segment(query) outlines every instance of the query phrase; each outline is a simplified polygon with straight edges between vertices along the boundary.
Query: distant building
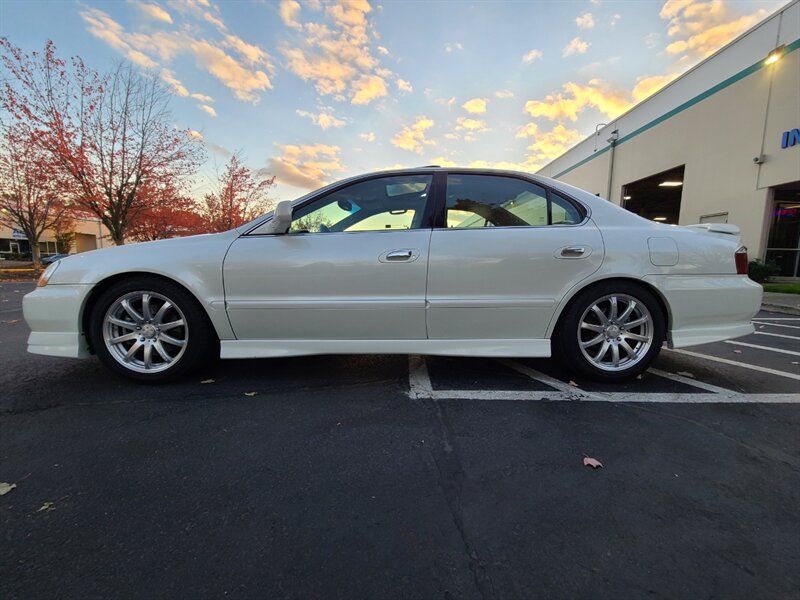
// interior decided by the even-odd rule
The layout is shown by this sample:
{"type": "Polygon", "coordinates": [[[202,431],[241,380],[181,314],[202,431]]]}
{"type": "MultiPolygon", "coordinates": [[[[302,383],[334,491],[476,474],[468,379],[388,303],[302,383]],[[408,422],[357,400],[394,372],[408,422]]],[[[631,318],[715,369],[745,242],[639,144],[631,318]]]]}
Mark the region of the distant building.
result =
{"type": "Polygon", "coordinates": [[[708,222],[726,222],[738,225],[751,257],[776,261],[784,278],[800,278],[800,0],[795,0],[618,118],[607,124],[538,172],[591,191],[649,219],[681,225],[708,222]]]}
{"type": "MultiPolygon", "coordinates": [[[[110,241],[108,229],[95,217],[82,216],[74,218],[74,227],[75,237],[69,252],[76,253],[97,249],[114,244],[110,241]]],[[[15,254],[30,254],[30,244],[22,231],[5,227],[0,224],[0,259],[15,254]]],[[[55,233],[47,229],[40,238],[39,244],[42,257],[65,251],[61,248],[56,248],[55,233]]]]}

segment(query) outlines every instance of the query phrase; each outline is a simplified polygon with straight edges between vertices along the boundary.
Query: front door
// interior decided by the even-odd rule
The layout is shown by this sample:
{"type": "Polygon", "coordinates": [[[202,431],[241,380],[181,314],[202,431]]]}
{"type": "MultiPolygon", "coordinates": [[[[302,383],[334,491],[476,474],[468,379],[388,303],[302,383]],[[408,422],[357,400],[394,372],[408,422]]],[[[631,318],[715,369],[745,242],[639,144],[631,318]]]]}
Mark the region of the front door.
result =
{"type": "Polygon", "coordinates": [[[586,216],[581,205],[524,179],[509,176],[450,173],[447,177],[444,220],[440,217],[431,239],[427,300],[429,304],[427,321],[429,338],[435,339],[542,339],[558,303],[570,288],[596,271],[602,263],[604,248],[599,230],[586,216]]]}
{"type": "Polygon", "coordinates": [[[227,254],[224,265],[226,304],[231,324],[238,339],[262,340],[275,339],[329,340],[334,339],[422,339],[426,338],[425,317],[425,291],[431,228],[427,208],[432,176],[423,174],[374,178],[354,183],[306,203],[295,209],[289,234],[281,235],[263,235],[257,230],[236,240],[227,254]]]}

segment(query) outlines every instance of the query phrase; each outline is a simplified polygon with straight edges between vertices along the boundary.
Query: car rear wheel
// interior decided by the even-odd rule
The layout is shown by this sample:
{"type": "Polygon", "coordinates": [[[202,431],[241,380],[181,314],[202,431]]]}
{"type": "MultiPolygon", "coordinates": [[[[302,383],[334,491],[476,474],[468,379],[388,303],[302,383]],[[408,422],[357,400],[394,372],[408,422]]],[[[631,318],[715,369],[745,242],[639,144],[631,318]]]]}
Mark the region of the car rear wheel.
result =
{"type": "Polygon", "coordinates": [[[93,348],[103,363],[112,370],[126,377],[147,382],[162,382],[176,379],[193,370],[213,354],[216,338],[206,315],[195,299],[178,285],[161,279],[145,277],[115,284],[103,292],[94,306],[91,316],[90,336],[93,348]]]}
{"type": "Polygon", "coordinates": [[[603,381],[619,381],[631,378],[646,370],[657,356],[663,343],[665,330],[663,309],[657,299],[650,291],[633,283],[625,282],[609,282],[594,286],[580,293],[566,309],[555,339],[557,352],[567,366],[576,368],[585,375],[593,379],[603,381]]]}

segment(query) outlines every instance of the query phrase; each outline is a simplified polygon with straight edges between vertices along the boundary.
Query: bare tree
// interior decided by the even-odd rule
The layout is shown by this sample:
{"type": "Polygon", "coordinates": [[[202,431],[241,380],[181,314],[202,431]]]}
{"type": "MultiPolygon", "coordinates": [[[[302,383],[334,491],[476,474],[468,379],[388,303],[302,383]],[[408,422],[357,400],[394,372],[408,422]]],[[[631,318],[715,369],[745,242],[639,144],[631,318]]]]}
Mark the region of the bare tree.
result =
{"type": "Polygon", "coordinates": [[[20,125],[36,133],[39,142],[76,185],[75,203],[98,217],[108,229],[115,244],[122,244],[131,221],[137,212],[151,208],[161,194],[140,192],[146,187],[150,190],[166,187],[180,190],[204,159],[204,147],[187,131],[174,128],[169,107],[170,94],[154,75],[141,72],[125,62],[108,74],[101,75],[85,66],[81,59],[75,57],[70,64],[57,57],[53,43],[48,42],[43,53],[24,54],[3,38],[0,42],[3,64],[9,75],[0,104],[20,125]]]}

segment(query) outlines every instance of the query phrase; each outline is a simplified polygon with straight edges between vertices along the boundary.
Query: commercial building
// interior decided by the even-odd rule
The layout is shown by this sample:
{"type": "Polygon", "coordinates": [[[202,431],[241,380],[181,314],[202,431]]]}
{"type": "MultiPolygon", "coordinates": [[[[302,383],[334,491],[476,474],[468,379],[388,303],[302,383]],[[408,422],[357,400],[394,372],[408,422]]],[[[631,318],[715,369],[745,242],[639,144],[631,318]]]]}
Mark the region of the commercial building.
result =
{"type": "MultiPolygon", "coordinates": [[[[73,231],[75,235],[69,253],[82,252],[97,249],[112,244],[109,239],[109,232],[99,219],[85,216],[74,217],[73,231]]],[[[18,229],[10,228],[0,225],[0,259],[30,253],[30,244],[23,232],[18,229]]],[[[40,238],[39,244],[42,257],[66,251],[62,248],[57,248],[55,232],[47,229],[40,238]]]]}
{"type": "Polygon", "coordinates": [[[538,172],[589,190],[645,217],[667,223],[682,225],[707,222],[725,222],[738,225],[751,257],[777,262],[782,278],[800,278],[800,0],[795,0],[612,122],[598,125],[597,131],[538,172]]]}

